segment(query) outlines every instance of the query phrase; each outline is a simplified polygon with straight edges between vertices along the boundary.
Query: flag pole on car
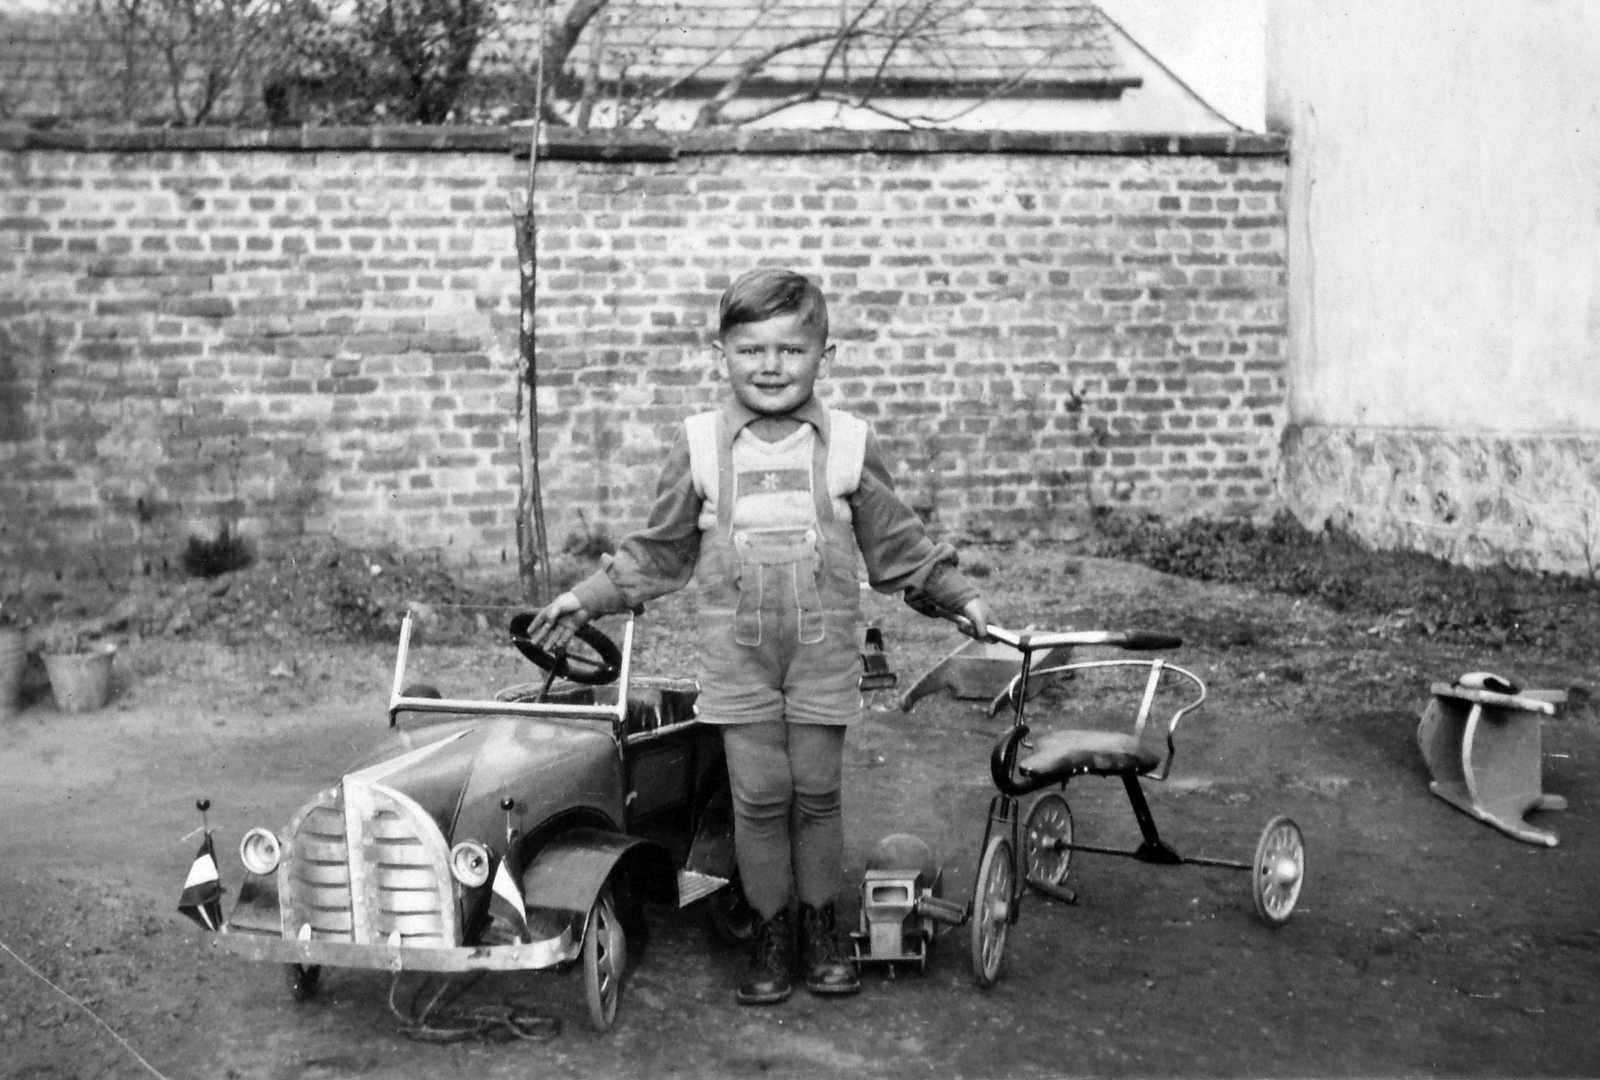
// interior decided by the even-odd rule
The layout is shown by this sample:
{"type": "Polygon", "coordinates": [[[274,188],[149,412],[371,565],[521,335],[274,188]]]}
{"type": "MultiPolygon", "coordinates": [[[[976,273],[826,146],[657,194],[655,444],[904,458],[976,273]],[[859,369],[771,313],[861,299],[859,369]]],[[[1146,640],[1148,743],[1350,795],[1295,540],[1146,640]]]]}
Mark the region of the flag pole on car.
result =
{"type": "Polygon", "coordinates": [[[224,889],[221,883],[210,829],[206,816],[211,802],[203,798],[196,802],[196,807],[202,814],[203,839],[190,870],[178,903],[178,910],[206,930],[215,932],[223,927],[222,900],[224,889]]]}

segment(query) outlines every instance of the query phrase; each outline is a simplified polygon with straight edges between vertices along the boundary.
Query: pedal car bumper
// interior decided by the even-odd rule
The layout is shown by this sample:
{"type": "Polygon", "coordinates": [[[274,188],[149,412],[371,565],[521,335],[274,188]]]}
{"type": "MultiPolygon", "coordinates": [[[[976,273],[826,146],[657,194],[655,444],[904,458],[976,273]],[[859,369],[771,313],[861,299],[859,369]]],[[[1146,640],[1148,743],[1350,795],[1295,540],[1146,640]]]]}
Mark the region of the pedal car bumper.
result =
{"type": "Polygon", "coordinates": [[[409,947],[294,938],[226,925],[212,940],[215,947],[251,960],[321,966],[403,971],[461,972],[493,970],[532,970],[550,967],[577,959],[581,945],[568,928],[552,938],[510,945],[453,947],[409,947]]]}

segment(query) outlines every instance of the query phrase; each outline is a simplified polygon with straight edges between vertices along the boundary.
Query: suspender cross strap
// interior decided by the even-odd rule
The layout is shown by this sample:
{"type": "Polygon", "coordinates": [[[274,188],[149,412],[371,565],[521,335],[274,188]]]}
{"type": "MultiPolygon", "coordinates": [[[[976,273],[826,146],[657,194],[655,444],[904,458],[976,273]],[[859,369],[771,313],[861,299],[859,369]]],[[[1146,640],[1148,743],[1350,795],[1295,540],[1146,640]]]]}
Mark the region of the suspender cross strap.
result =
{"type": "MultiPolygon", "coordinates": [[[[812,445],[812,489],[819,522],[833,522],[838,517],[832,500],[849,495],[856,489],[862,472],[868,431],[866,422],[848,413],[823,409],[822,427],[812,445]]],[[[735,479],[731,467],[731,450],[738,431],[732,431],[726,409],[691,416],[685,421],[694,485],[702,498],[715,497],[717,531],[724,537],[730,536],[735,479]]]]}
{"type": "MultiPolygon", "coordinates": [[[[824,538],[832,533],[839,520],[833,499],[850,493],[859,482],[866,442],[866,424],[851,416],[822,409],[821,424],[812,437],[808,480],[814,519],[805,526],[792,518],[783,523],[746,522],[734,532],[735,507],[744,485],[735,467],[733,447],[739,433],[726,411],[696,416],[687,421],[692,475],[703,498],[715,483],[715,533],[718,542],[731,544],[737,556],[738,601],[735,616],[735,641],[750,646],[761,644],[764,594],[771,588],[795,599],[800,643],[816,643],[824,640],[823,600],[818,587],[826,572],[829,545],[824,538]]],[[[798,484],[786,489],[798,495],[798,484]]],[[[702,528],[711,527],[703,516],[702,528]]]]}

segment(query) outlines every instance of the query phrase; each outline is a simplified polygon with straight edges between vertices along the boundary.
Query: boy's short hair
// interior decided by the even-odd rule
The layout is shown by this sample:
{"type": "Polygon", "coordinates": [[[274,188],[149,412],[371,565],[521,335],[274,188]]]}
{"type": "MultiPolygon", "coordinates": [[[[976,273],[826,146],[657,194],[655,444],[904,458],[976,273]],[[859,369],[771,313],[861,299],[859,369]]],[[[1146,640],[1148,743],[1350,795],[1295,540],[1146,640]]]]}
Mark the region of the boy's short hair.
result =
{"type": "Polygon", "coordinates": [[[738,325],[759,322],[781,315],[799,314],[803,326],[817,330],[823,341],[827,340],[829,327],[826,301],[820,288],[809,278],[789,270],[769,267],[749,271],[732,282],[722,295],[719,308],[719,338],[738,325]]]}

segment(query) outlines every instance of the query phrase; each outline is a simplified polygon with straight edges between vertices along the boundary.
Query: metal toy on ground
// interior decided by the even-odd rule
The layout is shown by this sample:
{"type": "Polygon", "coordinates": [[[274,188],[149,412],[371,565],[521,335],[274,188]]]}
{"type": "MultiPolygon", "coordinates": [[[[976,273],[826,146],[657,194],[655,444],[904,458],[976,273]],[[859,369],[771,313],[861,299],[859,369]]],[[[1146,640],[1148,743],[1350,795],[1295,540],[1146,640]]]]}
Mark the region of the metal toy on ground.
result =
{"type": "Polygon", "coordinates": [[[931,849],[923,840],[908,834],[893,834],[882,839],[869,857],[861,886],[860,929],[852,934],[854,962],[859,966],[880,964],[892,977],[896,964],[914,965],[919,973],[926,970],[928,952],[939,924],[953,926],[961,924],[967,915],[964,905],[941,899],[943,872],[931,849]]]}

